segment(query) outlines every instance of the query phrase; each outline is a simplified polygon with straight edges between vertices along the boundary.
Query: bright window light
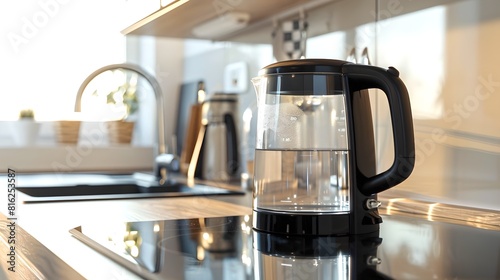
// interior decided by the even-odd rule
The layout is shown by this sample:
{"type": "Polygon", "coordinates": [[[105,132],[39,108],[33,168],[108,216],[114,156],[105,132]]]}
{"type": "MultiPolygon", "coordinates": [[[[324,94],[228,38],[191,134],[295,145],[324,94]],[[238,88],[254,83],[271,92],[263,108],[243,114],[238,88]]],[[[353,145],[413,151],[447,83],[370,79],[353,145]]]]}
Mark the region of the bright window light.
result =
{"type": "Polygon", "coordinates": [[[4,35],[0,41],[0,60],[2,64],[0,68],[1,85],[0,96],[0,120],[12,120],[17,119],[19,111],[26,108],[33,109],[37,120],[53,120],[62,119],[73,112],[76,94],[80,85],[86,77],[96,69],[108,64],[124,62],[126,56],[125,37],[119,32],[126,27],[125,0],[111,0],[101,1],[97,0],[79,1],[60,0],[14,1],[10,0],[0,2],[0,33],[4,35]]]}

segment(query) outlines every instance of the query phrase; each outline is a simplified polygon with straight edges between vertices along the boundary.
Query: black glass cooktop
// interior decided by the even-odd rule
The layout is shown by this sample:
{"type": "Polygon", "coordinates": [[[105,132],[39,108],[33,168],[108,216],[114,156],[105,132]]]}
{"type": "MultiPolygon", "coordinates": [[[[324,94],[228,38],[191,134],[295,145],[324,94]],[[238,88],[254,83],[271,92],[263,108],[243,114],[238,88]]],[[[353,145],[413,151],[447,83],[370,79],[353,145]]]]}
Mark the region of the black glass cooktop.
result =
{"type": "Polygon", "coordinates": [[[462,225],[401,216],[385,216],[380,232],[356,237],[295,237],[263,233],[252,230],[250,216],[234,216],[230,217],[134,222],[99,225],[83,225],[70,231],[76,238],[145,279],[229,279],[233,280],[254,279],[442,279],[500,279],[500,231],[483,229],[462,225]]]}

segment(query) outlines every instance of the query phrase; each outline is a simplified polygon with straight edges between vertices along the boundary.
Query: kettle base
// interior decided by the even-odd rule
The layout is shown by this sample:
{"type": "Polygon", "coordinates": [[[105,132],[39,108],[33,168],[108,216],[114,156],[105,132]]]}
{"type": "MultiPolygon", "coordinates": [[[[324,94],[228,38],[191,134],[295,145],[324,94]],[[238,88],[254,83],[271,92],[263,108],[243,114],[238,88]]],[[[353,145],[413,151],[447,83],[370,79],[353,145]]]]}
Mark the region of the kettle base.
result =
{"type": "MultiPolygon", "coordinates": [[[[350,224],[351,216],[349,212],[345,212],[332,214],[327,214],[323,213],[317,214],[299,214],[281,213],[253,210],[253,227],[255,230],[277,234],[298,235],[335,235],[337,236],[355,234],[352,230],[350,224]]],[[[370,226],[369,232],[379,230],[378,224],[381,220],[370,226]]]]}

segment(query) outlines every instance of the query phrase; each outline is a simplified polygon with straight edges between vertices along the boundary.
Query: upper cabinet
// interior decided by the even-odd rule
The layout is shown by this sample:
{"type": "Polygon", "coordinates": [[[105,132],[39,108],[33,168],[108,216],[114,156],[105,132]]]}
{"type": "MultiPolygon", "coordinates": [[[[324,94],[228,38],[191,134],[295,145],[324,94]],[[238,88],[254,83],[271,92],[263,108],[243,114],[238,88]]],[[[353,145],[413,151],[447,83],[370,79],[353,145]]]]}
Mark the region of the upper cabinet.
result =
{"type": "Polygon", "coordinates": [[[212,0],[176,0],[162,7],[160,3],[157,4],[158,8],[154,11],[123,30],[122,33],[126,35],[144,35],[177,38],[193,38],[223,41],[237,41],[253,43],[269,43],[273,21],[305,11],[311,10],[336,1],[332,0],[212,0]],[[196,34],[196,28],[208,24],[208,31],[202,29],[202,35],[196,34]]]}

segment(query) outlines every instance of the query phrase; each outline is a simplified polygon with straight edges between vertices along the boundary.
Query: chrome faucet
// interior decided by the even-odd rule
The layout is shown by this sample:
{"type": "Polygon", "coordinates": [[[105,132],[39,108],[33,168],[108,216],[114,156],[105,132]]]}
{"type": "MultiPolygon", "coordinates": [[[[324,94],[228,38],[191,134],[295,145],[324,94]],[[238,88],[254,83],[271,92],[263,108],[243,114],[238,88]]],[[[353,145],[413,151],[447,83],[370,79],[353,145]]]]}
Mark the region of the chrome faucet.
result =
{"type": "Polygon", "coordinates": [[[159,180],[160,186],[167,182],[168,171],[178,171],[180,163],[175,154],[167,154],[167,147],[165,139],[164,107],[162,91],[156,79],[141,67],[137,65],[126,63],[122,64],[116,64],[108,65],[98,69],[89,75],[82,83],[77,93],[75,104],[75,112],[81,112],[81,100],[83,92],[92,79],[104,72],[111,70],[121,69],[133,71],[147,80],[151,85],[155,95],[157,115],[157,123],[158,127],[157,132],[158,139],[156,144],[155,151],[156,156],[154,162],[154,174],[159,180]]]}

